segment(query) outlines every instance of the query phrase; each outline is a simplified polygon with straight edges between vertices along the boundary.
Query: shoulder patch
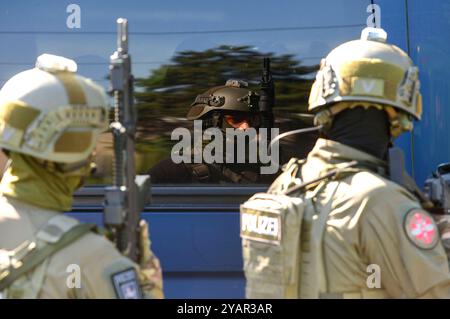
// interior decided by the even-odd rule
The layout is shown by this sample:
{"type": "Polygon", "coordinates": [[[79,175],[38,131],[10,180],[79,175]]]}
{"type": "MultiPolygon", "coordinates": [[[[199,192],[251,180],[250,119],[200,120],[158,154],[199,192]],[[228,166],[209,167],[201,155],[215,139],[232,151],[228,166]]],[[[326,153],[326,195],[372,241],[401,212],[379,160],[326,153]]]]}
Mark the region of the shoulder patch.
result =
{"type": "Polygon", "coordinates": [[[433,219],[431,215],[422,209],[415,208],[411,210],[407,213],[405,217],[404,228],[407,235],[413,244],[422,249],[430,249],[434,248],[437,244],[439,240],[439,232],[436,224],[433,219]]]}
{"type": "Polygon", "coordinates": [[[132,268],[113,274],[111,277],[116,294],[119,299],[142,299],[142,294],[137,277],[136,272],[134,268],[132,268]]]}

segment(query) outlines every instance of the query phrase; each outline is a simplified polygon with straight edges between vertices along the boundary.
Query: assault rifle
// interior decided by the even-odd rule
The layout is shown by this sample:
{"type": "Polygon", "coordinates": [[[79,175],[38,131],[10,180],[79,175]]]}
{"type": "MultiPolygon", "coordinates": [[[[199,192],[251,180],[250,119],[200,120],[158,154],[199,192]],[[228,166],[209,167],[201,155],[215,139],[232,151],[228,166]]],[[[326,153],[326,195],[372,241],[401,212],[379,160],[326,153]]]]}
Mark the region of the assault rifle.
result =
{"type": "Polygon", "coordinates": [[[267,57],[263,59],[263,71],[260,83],[260,93],[259,108],[261,120],[261,127],[268,129],[268,136],[270,142],[270,128],[272,128],[274,124],[273,109],[275,102],[275,88],[273,79],[270,67],[270,58],[267,57]]]}
{"type": "Polygon", "coordinates": [[[415,195],[420,201],[423,207],[432,213],[437,215],[450,214],[450,163],[444,163],[440,164],[430,177],[427,178],[424,184],[423,192],[419,189],[411,177],[405,173],[403,154],[399,148],[394,147],[389,149],[389,164],[391,181],[392,180],[404,186],[415,195]]]}
{"type": "Polygon", "coordinates": [[[433,204],[432,212],[440,214],[450,214],[450,163],[443,163],[438,166],[435,172],[425,181],[425,185],[424,190],[426,196],[433,204]]]}
{"type": "Polygon", "coordinates": [[[110,126],[113,137],[114,149],[113,186],[106,188],[105,195],[104,220],[105,225],[110,231],[117,248],[126,256],[135,261],[139,260],[139,230],[140,214],[144,207],[149,195],[150,179],[148,175],[136,176],[134,156],[135,152],[135,137],[137,116],[135,107],[133,103],[133,77],[131,71],[131,60],[128,50],[128,24],[126,19],[119,18],[117,22],[118,28],[118,48],[110,58],[110,92],[114,99],[114,119],[110,126]]]}

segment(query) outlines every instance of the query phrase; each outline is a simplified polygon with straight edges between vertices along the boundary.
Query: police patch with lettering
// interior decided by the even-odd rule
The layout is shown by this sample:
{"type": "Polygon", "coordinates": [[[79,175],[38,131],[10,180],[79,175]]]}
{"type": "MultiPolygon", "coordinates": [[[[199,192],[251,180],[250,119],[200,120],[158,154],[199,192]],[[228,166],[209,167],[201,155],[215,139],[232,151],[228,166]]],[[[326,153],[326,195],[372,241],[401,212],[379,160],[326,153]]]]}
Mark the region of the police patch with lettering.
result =
{"type": "Polygon", "coordinates": [[[242,238],[279,245],[281,240],[281,218],[279,214],[273,212],[261,210],[257,210],[241,207],[240,233],[242,238]]]}
{"type": "Polygon", "coordinates": [[[405,231],[408,237],[412,242],[416,246],[423,249],[430,249],[434,248],[437,244],[439,240],[439,234],[438,229],[433,219],[430,214],[425,211],[421,209],[411,209],[406,215],[404,225],[405,231]]]}
{"type": "Polygon", "coordinates": [[[126,270],[116,273],[111,276],[116,295],[120,299],[142,299],[142,294],[137,277],[136,272],[134,268],[131,268],[126,270]]]}

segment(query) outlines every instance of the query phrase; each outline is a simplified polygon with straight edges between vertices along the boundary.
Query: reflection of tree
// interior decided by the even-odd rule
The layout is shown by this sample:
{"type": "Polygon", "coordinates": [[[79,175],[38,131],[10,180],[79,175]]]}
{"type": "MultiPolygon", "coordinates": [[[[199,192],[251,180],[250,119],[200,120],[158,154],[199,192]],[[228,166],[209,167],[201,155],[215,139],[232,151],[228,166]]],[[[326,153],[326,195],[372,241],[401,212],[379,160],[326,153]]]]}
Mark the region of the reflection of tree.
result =
{"type": "Polygon", "coordinates": [[[261,76],[262,59],[265,55],[271,57],[271,64],[276,87],[276,102],[278,111],[302,112],[306,111],[306,104],[311,84],[311,76],[305,77],[316,70],[318,66],[304,66],[291,55],[276,55],[272,53],[266,54],[251,50],[251,46],[221,46],[205,51],[183,51],[174,56],[170,64],[164,65],[157,69],[147,78],[136,79],[137,92],[135,94],[139,111],[139,117],[138,130],[141,138],[148,141],[157,138],[174,127],[187,125],[183,120],[195,96],[216,85],[222,85],[230,78],[242,79],[248,81],[251,87],[256,90],[261,76]]]}
{"type": "MultiPolygon", "coordinates": [[[[146,172],[158,161],[169,156],[172,146],[176,141],[170,141],[170,134],[176,127],[191,127],[192,123],[186,120],[185,116],[196,96],[214,86],[222,85],[230,78],[246,80],[252,89],[257,91],[262,71],[262,59],[267,56],[271,58],[271,67],[274,77],[276,92],[275,123],[283,131],[304,126],[303,122],[293,119],[290,114],[305,112],[313,73],[318,66],[304,66],[291,55],[276,55],[272,53],[265,54],[252,50],[250,46],[221,46],[204,51],[183,51],[174,56],[170,64],[163,65],[153,71],[149,77],[136,79],[135,85],[136,89],[135,94],[138,115],[136,167],[139,172],[146,172]]],[[[90,182],[108,183],[111,175],[111,137],[105,136],[103,144],[99,143],[98,162],[103,161],[104,170],[99,169],[99,176],[90,182]]],[[[294,156],[308,148],[310,144],[309,139],[303,136],[299,138],[292,137],[283,141],[287,149],[297,151],[286,156],[294,156]]]]}

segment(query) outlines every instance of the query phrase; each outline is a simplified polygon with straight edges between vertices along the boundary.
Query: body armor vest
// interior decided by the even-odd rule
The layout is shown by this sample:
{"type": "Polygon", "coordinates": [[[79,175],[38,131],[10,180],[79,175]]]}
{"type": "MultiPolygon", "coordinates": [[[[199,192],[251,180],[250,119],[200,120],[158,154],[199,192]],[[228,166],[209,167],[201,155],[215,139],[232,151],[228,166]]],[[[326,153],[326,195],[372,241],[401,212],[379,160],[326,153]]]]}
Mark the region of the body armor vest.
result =
{"type": "Polygon", "coordinates": [[[70,244],[93,229],[95,225],[89,224],[80,224],[75,220],[61,214],[50,218],[47,222],[31,239],[24,242],[15,249],[11,251],[0,250],[0,297],[5,298],[18,299],[16,298],[31,299],[38,298],[44,282],[45,276],[50,258],[53,254],[70,244]]]}
{"type": "Polygon", "coordinates": [[[322,253],[322,242],[328,217],[332,209],[332,201],[339,184],[339,179],[360,172],[358,168],[343,167],[309,185],[303,184],[300,175],[301,160],[293,159],[286,166],[282,175],[276,180],[267,193],[260,193],[256,194],[241,206],[241,233],[245,274],[247,282],[246,291],[246,298],[366,298],[385,298],[384,290],[362,291],[344,293],[334,293],[327,291],[327,279],[324,260],[322,253]],[[289,193],[290,189],[297,189],[296,194],[289,193]],[[301,185],[307,185],[306,189],[301,189],[301,185]]]}

